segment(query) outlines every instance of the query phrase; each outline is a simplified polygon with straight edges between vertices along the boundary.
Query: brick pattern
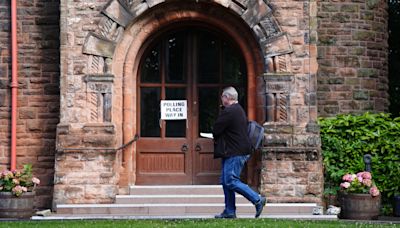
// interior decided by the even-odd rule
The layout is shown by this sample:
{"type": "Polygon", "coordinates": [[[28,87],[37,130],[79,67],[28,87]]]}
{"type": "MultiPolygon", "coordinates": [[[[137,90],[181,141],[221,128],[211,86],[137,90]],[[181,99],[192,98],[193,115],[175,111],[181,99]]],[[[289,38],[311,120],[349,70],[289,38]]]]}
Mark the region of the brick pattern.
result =
{"type": "Polygon", "coordinates": [[[11,24],[10,20],[11,14],[9,1],[4,1],[0,6],[0,170],[5,168],[9,168],[10,158],[9,159],[10,147],[10,143],[9,139],[10,135],[10,114],[11,110],[10,103],[11,102],[10,97],[11,92],[9,87],[11,80],[11,52],[10,48],[11,42],[10,36],[11,30],[11,24]]]}
{"type": "Polygon", "coordinates": [[[322,161],[317,150],[302,149],[289,151],[286,149],[281,150],[277,149],[271,149],[263,156],[263,168],[269,171],[261,176],[261,184],[265,186],[265,194],[267,195],[269,202],[274,202],[278,203],[285,202],[308,202],[321,203],[321,197],[323,189],[322,161]]]}
{"type": "Polygon", "coordinates": [[[387,76],[388,72],[388,29],[387,1],[382,0],[374,1],[339,1],[332,0],[328,1],[318,1],[318,19],[319,23],[318,34],[319,34],[318,53],[319,70],[318,75],[318,103],[320,116],[332,116],[338,113],[359,113],[367,111],[388,111],[388,80],[387,76]]]}
{"type": "MultiPolygon", "coordinates": [[[[319,134],[315,123],[317,116],[316,93],[317,54],[316,41],[316,1],[298,1],[274,0],[269,3],[274,10],[273,14],[283,32],[287,33],[290,43],[293,48],[293,53],[272,57],[268,62],[268,71],[263,76],[265,87],[265,127],[266,131],[261,166],[260,189],[268,198],[270,202],[309,202],[322,203],[323,179],[319,134]]],[[[273,41],[272,46],[278,44],[273,41]]]]}
{"type": "MultiPolygon", "coordinates": [[[[59,121],[59,76],[60,72],[59,67],[59,1],[29,1],[18,1],[17,21],[18,33],[18,85],[18,95],[17,146],[17,168],[21,168],[23,164],[29,163],[33,165],[34,174],[41,179],[41,185],[37,188],[35,202],[36,208],[50,208],[52,200],[55,151],[56,125],[59,121]]],[[[10,167],[10,134],[11,90],[9,86],[11,82],[11,42],[10,1],[1,1],[0,8],[0,170],[10,167]]]]}

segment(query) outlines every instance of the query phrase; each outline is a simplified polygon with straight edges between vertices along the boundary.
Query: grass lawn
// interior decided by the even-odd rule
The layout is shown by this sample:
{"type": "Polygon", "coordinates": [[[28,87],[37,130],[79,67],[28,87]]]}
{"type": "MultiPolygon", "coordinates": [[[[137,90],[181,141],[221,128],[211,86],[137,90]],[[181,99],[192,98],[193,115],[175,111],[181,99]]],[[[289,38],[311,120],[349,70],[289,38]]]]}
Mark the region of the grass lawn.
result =
{"type": "Polygon", "coordinates": [[[318,228],[331,227],[375,227],[400,227],[400,224],[393,224],[373,222],[335,221],[316,221],[296,220],[258,219],[243,219],[227,220],[205,219],[183,219],[181,220],[86,220],[42,221],[4,221],[0,222],[0,228],[7,227],[13,228],[24,227],[34,228],[36,227],[44,228],[49,227],[53,228],[60,227],[97,227],[95,228],[104,227],[138,227],[142,228],[153,227],[286,227],[302,227],[318,228]]]}

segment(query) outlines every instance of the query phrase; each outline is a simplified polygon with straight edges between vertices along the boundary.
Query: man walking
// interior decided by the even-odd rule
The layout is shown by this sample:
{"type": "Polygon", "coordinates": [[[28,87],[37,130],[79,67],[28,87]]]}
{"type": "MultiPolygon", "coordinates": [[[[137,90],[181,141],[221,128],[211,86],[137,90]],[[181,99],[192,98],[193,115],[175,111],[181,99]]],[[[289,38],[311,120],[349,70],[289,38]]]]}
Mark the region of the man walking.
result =
{"type": "Polygon", "coordinates": [[[266,198],[261,196],[240,180],[240,175],[245,162],[249,159],[251,150],[251,145],[247,135],[247,118],[245,112],[238,102],[238,94],[235,88],[231,87],[227,87],[223,91],[221,98],[222,104],[223,105],[219,115],[213,126],[213,136],[215,141],[219,141],[220,137],[222,137],[225,144],[224,154],[217,157],[222,158],[221,176],[220,180],[223,188],[225,199],[225,210],[220,214],[215,216],[215,218],[236,218],[235,193],[236,192],[242,195],[255,205],[256,212],[255,217],[259,217],[266,202],[266,198]]]}

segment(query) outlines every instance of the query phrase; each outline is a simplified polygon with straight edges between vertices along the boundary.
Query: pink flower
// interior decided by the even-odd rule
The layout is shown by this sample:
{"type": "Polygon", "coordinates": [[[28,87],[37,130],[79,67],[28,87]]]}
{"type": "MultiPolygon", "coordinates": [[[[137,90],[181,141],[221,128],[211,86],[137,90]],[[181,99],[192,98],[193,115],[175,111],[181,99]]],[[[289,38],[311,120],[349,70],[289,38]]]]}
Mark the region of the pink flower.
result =
{"type": "Polygon", "coordinates": [[[13,173],[10,171],[7,170],[3,172],[4,179],[7,180],[8,180],[14,177],[13,173]]]}
{"type": "Polygon", "coordinates": [[[22,175],[21,171],[17,170],[14,170],[12,171],[15,177],[20,177],[22,175]]]}
{"type": "Polygon", "coordinates": [[[33,183],[37,185],[41,184],[40,183],[40,180],[38,178],[34,177],[33,176],[32,181],[33,183]]]}
{"type": "Polygon", "coordinates": [[[369,193],[374,197],[379,195],[380,193],[377,187],[376,186],[372,186],[374,187],[371,187],[369,193]]]}
{"type": "Polygon", "coordinates": [[[344,182],[340,184],[340,188],[341,187],[346,189],[350,187],[350,183],[348,182],[344,182]]]}
{"type": "Polygon", "coordinates": [[[342,179],[344,180],[342,181],[351,182],[352,182],[356,176],[357,175],[351,174],[348,174],[344,175],[342,179]]]}
{"type": "Polygon", "coordinates": [[[13,191],[14,195],[18,196],[22,195],[22,193],[27,191],[27,188],[25,187],[23,187],[19,185],[18,185],[13,188],[12,189],[12,193],[13,191]]]}
{"type": "Polygon", "coordinates": [[[363,172],[360,172],[356,174],[356,176],[359,182],[362,183],[363,179],[362,174],[363,176],[363,172]]]}
{"type": "Polygon", "coordinates": [[[379,189],[375,186],[372,180],[372,176],[370,172],[365,171],[354,174],[348,174],[344,175],[342,179],[346,181],[342,183],[341,182],[340,186],[344,192],[353,193],[362,193],[369,192],[370,195],[374,197],[380,195],[379,189]]]}
{"type": "Polygon", "coordinates": [[[3,190],[3,186],[0,186],[0,191],[3,190]]]}
{"type": "Polygon", "coordinates": [[[17,179],[13,179],[12,181],[15,185],[19,185],[20,183],[21,182],[17,179]]]}
{"type": "Polygon", "coordinates": [[[371,187],[372,183],[371,179],[363,179],[362,183],[366,186],[371,187]]]}
{"type": "Polygon", "coordinates": [[[363,172],[362,177],[365,179],[371,180],[372,178],[372,176],[370,172],[365,172],[367,171],[363,172]]]}

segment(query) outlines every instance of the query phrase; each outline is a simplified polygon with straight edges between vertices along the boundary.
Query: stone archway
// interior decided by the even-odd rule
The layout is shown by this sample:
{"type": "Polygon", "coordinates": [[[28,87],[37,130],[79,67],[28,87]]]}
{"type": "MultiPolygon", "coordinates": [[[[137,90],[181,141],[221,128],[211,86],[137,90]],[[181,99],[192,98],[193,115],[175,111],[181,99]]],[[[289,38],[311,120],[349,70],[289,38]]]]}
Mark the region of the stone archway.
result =
{"type": "MultiPolygon", "coordinates": [[[[272,15],[272,9],[263,1],[242,4],[232,1],[227,1],[223,4],[217,2],[209,3],[204,2],[194,3],[167,4],[163,1],[138,3],[134,1],[125,2],[119,1],[109,1],[102,12],[104,16],[99,25],[97,32],[88,34],[83,47],[83,53],[90,55],[88,68],[92,73],[98,75],[88,80],[88,84],[98,84],[98,77],[105,78],[113,78],[107,82],[101,82],[112,88],[112,102],[103,101],[99,103],[111,103],[113,107],[109,107],[108,114],[102,116],[112,118],[116,126],[117,142],[126,143],[132,139],[136,130],[135,105],[136,83],[137,68],[146,40],[159,30],[177,22],[188,21],[195,21],[208,24],[217,28],[231,36],[239,45],[246,59],[249,79],[248,90],[252,94],[248,97],[249,111],[249,118],[254,119],[263,117],[264,110],[260,110],[265,98],[261,95],[256,99],[256,95],[262,93],[263,85],[259,83],[262,79],[257,79],[264,71],[277,72],[289,72],[289,58],[287,54],[293,51],[287,35],[283,33],[272,15]],[[208,10],[209,4],[213,4],[213,11],[208,10]]],[[[132,160],[136,148],[132,146],[126,149],[122,156],[122,161],[120,181],[120,187],[135,182],[135,164],[132,160]]],[[[97,112],[98,107],[91,107],[93,113],[97,112]]],[[[100,96],[92,95],[95,100],[100,96]]],[[[93,94],[100,93],[94,89],[93,94]]],[[[98,88],[97,85],[90,88],[98,88]]]]}
{"type": "MultiPolygon", "coordinates": [[[[133,38],[125,37],[131,41],[126,41],[127,46],[118,48],[116,52],[118,57],[123,52],[124,59],[121,58],[121,62],[114,62],[114,64],[125,67],[121,68],[124,82],[124,113],[123,136],[128,140],[132,136],[132,132],[136,132],[136,120],[135,111],[131,110],[132,104],[136,104],[136,97],[129,98],[129,94],[136,94],[136,78],[139,60],[145,47],[146,40],[163,28],[167,28],[171,25],[180,21],[205,23],[218,28],[226,33],[238,43],[245,57],[248,69],[249,86],[248,91],[251,91],[248,101],[249,101],[250,118],[256,118],[255,106],[256,86],[256,77],[262,73],[263,69],[263,63],[259,54],[259,50],[251,36],[244,37],[236,35],[244,32],[235,31],[235,29],[230,29],[229,23],[222,23],[199,9],[184,9],[180,8],[178,11],[171,10],[167,13],[163,13],[163,20],[159,20],[151,15],[144,23],[138,23],[130,28],[132,34],[137,35],[133,38]]],[[[127,183],[120,182],[122,185],[135,182],[135,177],[131,175],[135,169],[135,162],[130,163],[135,155],[135,150],[133,147],[132,150],[126,150],[124,156],[125,166],[128,170],[121,176],[129,176],[127,183]]],[[[156,9],[152,15],[158,15],[156,9]]],[[[117,72],[116,68],[114,72],[117,72]]]]}

